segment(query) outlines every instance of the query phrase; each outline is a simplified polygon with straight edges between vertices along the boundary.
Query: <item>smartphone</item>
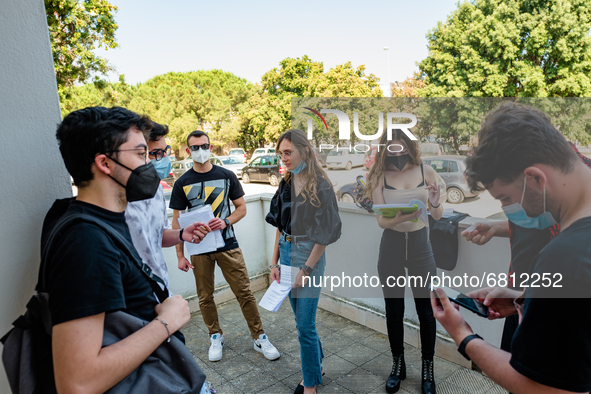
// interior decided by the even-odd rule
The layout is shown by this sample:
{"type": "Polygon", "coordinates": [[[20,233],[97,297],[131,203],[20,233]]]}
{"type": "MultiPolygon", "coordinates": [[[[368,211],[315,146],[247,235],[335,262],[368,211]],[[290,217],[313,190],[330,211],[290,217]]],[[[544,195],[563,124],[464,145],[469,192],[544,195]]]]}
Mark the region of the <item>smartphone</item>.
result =
{"type": "Polygon", "coordinates": [[[439,287],[443,290],[451,301],[483,317],[488,317],[488,307],[483,304],[482,303],[467,296],[454,289],[444,286],[439,287]]]}

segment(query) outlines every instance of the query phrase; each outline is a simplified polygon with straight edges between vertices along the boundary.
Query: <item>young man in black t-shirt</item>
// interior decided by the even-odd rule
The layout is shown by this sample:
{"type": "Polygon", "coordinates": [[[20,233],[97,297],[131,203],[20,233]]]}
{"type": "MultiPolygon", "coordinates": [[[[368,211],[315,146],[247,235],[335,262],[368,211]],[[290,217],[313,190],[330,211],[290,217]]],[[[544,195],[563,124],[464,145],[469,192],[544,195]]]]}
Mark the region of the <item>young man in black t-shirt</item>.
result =
{"type": "Polygon", "coordinates": [[[558,223],[561,231],[535,256],[531,269],[532,279],[527,285],[522,305],[521,293],[505,288],[492,288],[475,291],[468,294],[489,306],[489,318],[500,318],[519,313],[521,322],[513,339],[510,353],[492,346],[473,334],[472,330],[439,288],[431,300],[435,316],[457,343],[462,354],[473,361],[492,379],[513,393],[540,393],[589,392],[591,388],[591,313],[591,172],[577,156],[564,138],[553,126],[545,114],[517,103],[505,103],[486,117],[479,133],[479,144],[471,161],[467,173],[471,188],[477,189],[479,183],[483,184],[494,198],[500,200],[508,219],[524,228],[545,229],[558,223]]]}
{"type": "Polygon", "coordinates": [[[232,291],[238,300],[254,342],[254,350],[260,352],[269,360],[280,358],[280,354],[271,343],[264,332],[256,301],[250,289],[250,282],[248,272],[232,226],[246,215],[246,206],[243,189],[234,173],[210,162],[210,146],[208,134],[198,130],[191,133],[187,139],[188,151],[193,159],[195,165],[179,178],[174,184],[169,207],[174,210],[172,226],[176,229],[180,228],[178,220],[180,213],[186,209],[190,211],[210,204],[215,217],[208,224],[212,231],[221,230],[225,244],[214,252],[191,256],[191,263],[184,257],[184,243],[177,244],[178,267],[183,271],[193,268],[200,308],[205,323],[208,327],[211,343],[208,355],[210,361],[218,361],[222,359],[224,339],[214,299],[214,273],[216,261],[232,291]],[[230,209],[230,200],[236,208],[232,213],[230,209]]]}
{"type": "MultiPolygon", "coordinates": [[[[144,362],[167,338],[185,325],[191,319],[188,304],[181,296],[173,296],[158,304],[147,279],[124,251],[116,247],[111,237],[94,225],[82,222],[65,230],[53,244],[47,260],[43,262],[45,270],[40,272],[40,290],[48,291],[52,325],[52,346],[55,381],[58,392],[104,392],[122,380],[144,362]],[[102,347],[105,314],[121,310],[148,322],[144,327],[128,337],[109,346],[102,347]]],[[[78,197],[66,207],[57,202],[46,218],[42,240],[46,243],[48,233],[66,208],[65,214],[88,214],[109,224],[131,243],[131,238],[125,221],[124,212],[128,201],[152,197],[159,182],[157,174],[147,158],[147,147],[144,134],[152,128],[152,121],[123,108],[92,107],[70,113],[58,127],[57,137],[64,163],[78,188],[78,197]]]]}

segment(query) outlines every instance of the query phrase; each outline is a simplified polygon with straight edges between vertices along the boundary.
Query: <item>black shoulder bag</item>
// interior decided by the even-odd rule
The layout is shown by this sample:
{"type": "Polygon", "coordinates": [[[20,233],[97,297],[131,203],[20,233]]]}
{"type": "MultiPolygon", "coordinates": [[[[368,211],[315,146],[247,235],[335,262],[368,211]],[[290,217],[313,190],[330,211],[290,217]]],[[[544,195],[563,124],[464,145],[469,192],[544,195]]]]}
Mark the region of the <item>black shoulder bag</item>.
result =
{"type": "Polygon", "coordinates": [[[437,220],[434,219],[429,215],[430,240],[436,264],[437,267],[448,271],[452,270],[456,267],[458,256],[458,228],[459,222],[470,215],[454,211],[454,216],[437,220]]]}

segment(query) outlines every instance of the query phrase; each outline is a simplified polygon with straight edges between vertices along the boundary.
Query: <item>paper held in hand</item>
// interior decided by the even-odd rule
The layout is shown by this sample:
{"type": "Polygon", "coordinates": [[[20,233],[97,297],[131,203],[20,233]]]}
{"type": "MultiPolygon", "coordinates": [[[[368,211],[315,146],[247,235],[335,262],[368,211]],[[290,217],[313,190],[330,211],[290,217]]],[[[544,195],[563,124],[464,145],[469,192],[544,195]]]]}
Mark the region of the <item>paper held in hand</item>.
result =
{"type": "MultiPolygon", "coordinates": [[[[225,245],[221,231],[221,230],[209,232],[199,244],[188,242],[184,242],[189,255],[197,255],[212,252],[225,245]]],[[[207,224],[214,217],[211,205],[204,205],[204,206],[181,215],[178,220],[181,228],[185,228],[195,222],[202,222],[207,224]]]]}
{"type": "Polygon", "coordinates": [[[285,298],[286,298],[292,288],[293,281],[299,270],[287,265],[281,265],[280,283],[273,281],[258,305],[272,312],[277,312],[285,298]]]}

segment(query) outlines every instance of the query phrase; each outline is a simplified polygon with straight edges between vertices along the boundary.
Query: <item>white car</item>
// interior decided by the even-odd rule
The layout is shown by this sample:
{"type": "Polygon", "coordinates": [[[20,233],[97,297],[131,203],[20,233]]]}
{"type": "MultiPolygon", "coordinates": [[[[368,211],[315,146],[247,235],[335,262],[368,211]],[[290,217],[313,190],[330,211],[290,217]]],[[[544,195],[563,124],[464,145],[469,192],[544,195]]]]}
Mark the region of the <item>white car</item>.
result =
{"type": "Polygon", "coordinates": [[[275,149],[273,148],[257,148],[253,153],[250,159],[251,161],[255,159],[257,157],[275,154],[275,149]]]}
{"type": "Polygon", "coordinates": [[[211,163],[221,167],[223,167],[235,173],[239,179],[242,177],[242,169],[245,165],[237,157],[233,156],[220,156],[210,159],[211,163]]]}
{"type": "Polygon", "coordinates": [[[246,152],[241,148],[234,148],[229,150],[228,155],[233,157],[234,158],[239,160],[243,163],[246,163],[247,159],[246,152]]]}
{"type": "Polygon", "coordinates": [[[354,150],[350,151],[346,148],[341,148],[339,149],[335,149],[329,152],[328,156],[326,158],[326,163],[327,169],[331,170],[338,168],[344,168],[345,170],[349,170],[354,167],[361,166],[365,163],[365,152],[358,152],[354,150]]]}

